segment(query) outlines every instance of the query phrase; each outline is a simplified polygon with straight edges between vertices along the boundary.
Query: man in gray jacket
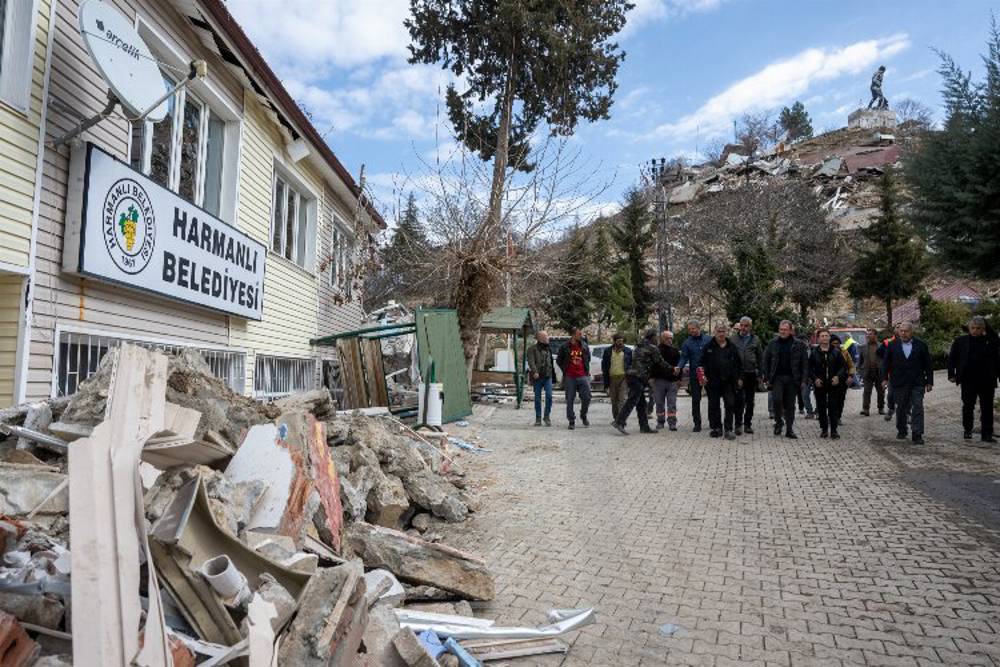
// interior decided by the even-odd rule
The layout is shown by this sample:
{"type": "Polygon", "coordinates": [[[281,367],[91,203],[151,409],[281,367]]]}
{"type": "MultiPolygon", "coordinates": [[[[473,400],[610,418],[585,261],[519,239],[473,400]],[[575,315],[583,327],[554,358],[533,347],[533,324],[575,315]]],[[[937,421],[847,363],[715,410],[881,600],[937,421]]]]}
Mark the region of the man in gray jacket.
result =
{"type": "Polygon", "coordinates": [[[752,318],[745,316],[740,319],[737,330],[730,338],[730,342],[739,355],[742,364],[741,383],[735,394],[735,435],[741,435],[743,431],[749,434],[753,433],[752,424],[756,391],[763,368],[763,345],[758,337],[752,331],[752,318]]]}
{"type": "Polygon", "coordinates": [[[536,333],[536,344],[527,351],[527,360],[529,368],[530,380],[533,386],[535,413],[535,426],[541,426],[543,421],[542,402],[542,393],[545,397],[544,416],[544,426],[551,426],[550,418],[553,400],[553,381],[555,377],[554,365],[547,332],[543,330],[536,333]]]}

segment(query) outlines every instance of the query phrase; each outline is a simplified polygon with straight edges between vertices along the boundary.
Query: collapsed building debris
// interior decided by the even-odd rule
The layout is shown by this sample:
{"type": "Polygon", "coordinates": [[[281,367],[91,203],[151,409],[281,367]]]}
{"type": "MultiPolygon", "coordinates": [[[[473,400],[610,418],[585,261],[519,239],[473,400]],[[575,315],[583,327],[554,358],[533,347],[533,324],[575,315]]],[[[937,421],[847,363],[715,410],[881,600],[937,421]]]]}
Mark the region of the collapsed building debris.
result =
{"type": "Polygon", "coordinates": [[[435,524],[463,521],[476,507],[448,438],[422,436],[392,417],[339,413],[328,391],[305,392],[266,405],[232,393],[193,352],[171,356],[126,344],[107,354],[96,373],[71,397],[0,411],[0,651],[4,665],[134,664],[149,667],[200,665],[356,665],[475,664],[482,647],[464,647],[446,632],[449,627],[490,629],[493,621],[473,618],[467,600],[491,600],[496,586],[483,560],[440,543],[435,524]],[[427,653],[400,607],[422,599],[462,599],[464,615],[418,616],[441,647],[440,661],[427,653]]]}

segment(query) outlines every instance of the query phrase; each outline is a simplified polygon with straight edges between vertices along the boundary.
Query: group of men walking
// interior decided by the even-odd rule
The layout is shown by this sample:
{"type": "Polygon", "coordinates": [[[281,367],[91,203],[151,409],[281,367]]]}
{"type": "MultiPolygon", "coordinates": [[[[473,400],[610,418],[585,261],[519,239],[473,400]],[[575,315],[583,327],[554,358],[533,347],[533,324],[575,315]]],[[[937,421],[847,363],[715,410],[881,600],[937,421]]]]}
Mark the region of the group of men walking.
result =
{"type": "MultiPolygon", "coordinates": [[[[870,416],[873,392],[879,414],[896,421],[897,438],[924,443],[923,396],[934,388],[932,356],[925,342],[915,338],[911,322],[898,323],[892,337],[880,341],[875,328],[869,328],[862,346],[849,339],[847,347],[827,329],[817,330],[814,344],[796,336],[792,322],[781,321],[777,335],[766,344],[753,332],[753,321],[743,316],[732,334],[727,323],[716,324],[709,336],[695,319],[687,323],[687,339],[677,349],[672,331],[648,330],[634,350],[625,345],[624,337],[617,333],[601,358],[601,372],[612,407],[613,428],[627,436],[627,421],[635,410],[641,433],[652,433],[663,428],[677,431],[677,396],[687,368],[693,432],[702,431],[701,395],[707,396],[710,436],[732,440],[744,433],[753,434],[756,392],[767,390],[774,435],[795,439],[796,403],[804,403],[813,417],[811,396],[815,396],[815,415],[823,438],[839,439],[847,388],[856,381],[863,386],[861,416],[870,416]],[[649,422],[655,410],[656,428],[649,422]]],[[[975,407],[979,403],[982,441],[993,443],[993,401],[1000,371],[1000,341],[979,316],[969,322],[968,333],[955,339],[948,360],[948,378],[961,386],[964,437],[971,440],[975,407]]],[[[554,363],[563,371],[568,428],[576,428],[576,398],[580,404],[579,421],[587,428],[591,396],[590,349],[578,328],[560,349],[554,363]]],[[[529,350],[528,363],[535,394],[536,426],[551,426],[552,391],[555,369],[546,332],[538,332],[536,345],[529,350]]]]}

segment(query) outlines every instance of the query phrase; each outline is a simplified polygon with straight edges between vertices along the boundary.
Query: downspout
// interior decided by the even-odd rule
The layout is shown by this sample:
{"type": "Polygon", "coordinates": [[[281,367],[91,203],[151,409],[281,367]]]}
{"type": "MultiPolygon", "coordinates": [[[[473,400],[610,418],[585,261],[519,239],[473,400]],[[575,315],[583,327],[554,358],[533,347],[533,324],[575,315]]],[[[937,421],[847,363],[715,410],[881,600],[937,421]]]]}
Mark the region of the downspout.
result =
{"type": "Polygon", "coordinates": [[[24,297],[24,307],[23,316],[19,324],[17,348],[19,352],[15,368],[15,405],[26,401],[27,374],[32,340],[33,305],[38,234],[40,214],[40,201],[45,159],[49,89],[53,48],[56,36],[57,7],[59,0],[50,0],[50,4],[44,74],[41,102],[35,182],[32,207],[32,222],[29,252],[28,277],[24,297]]]}

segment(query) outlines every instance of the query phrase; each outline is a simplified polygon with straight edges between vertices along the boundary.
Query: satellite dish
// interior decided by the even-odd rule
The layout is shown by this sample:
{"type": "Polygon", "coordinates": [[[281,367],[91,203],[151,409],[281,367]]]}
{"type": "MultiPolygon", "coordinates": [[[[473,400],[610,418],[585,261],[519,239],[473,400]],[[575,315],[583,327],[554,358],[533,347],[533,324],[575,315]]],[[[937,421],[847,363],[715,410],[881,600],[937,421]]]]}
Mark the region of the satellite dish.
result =
{"type": "MultiPolygon", "coordinates": [[[[80,7],[78,17],[81,36],[99,72],[123,106],[135,117],[144,113],[162,98],[167,91],[166,84],[154,57],[130,21],[116,9],[98,0],[86,0],[80,7]]],[[[163,103],[147,114],[146,119],[155,123],[164,120],[168,104],[163,103]]]]}

